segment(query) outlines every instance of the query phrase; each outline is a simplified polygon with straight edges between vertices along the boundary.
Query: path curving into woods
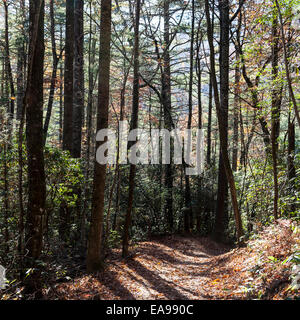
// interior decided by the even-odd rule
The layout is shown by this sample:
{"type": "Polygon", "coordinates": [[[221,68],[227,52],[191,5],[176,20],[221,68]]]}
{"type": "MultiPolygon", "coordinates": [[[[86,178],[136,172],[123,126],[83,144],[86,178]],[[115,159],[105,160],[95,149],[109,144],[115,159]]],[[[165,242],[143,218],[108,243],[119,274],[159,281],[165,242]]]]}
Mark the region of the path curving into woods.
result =
{"type": "MultiPolygon", "coordinates": [[[[247,246],[239,248],[232,248],[217,243],[208,238],[202,238],[194,236],[185,237],[177,235],[157,238],[136,244],[131,249],[131,255],[126,259],[122,259],[120,249],[114,249],[109,253],[104,271],[92,276],[85,273],[85,265],[78,260],[74,265],[74,257],[70,256],[67,281],[63,282],[54,279],[45,293],[44,299],[89,300],[204,300],[249,299],[265,299],[269,300],[296,299],[300,293],[299,288],[291,290],[291,277],[293,277],[293,263],[290,258],[295,250],[299,248],[300,238],[299,228],[293,229],[291,220],[278,219],[277,223],[261,229],[255,237],[247,241],[247,246]]],[[[64,268],[67,268],[68,263],[64,263],[64,268]]]]}
{"type": "MultiPolygon", "coordinates": [[[[64,299],[142,300],[168,300],[234,299],[233,294],[244,280],[237,265],[238,261],[243,258],[234,254],[237,249],[230,251],[228,247],[222,246],[206,238],[199,238],[174,236],[151,241],[143,242],[132,249],[132,255],[126,259],[121,259],[119,250],[114,250],[107,262],[107,269],[96,276],[87,276],[79,277],[70,282],[59,285],[54,289],[56,298],[64,299]]],[[[237,250],[248,250],[245,248],[237,250]]]]}

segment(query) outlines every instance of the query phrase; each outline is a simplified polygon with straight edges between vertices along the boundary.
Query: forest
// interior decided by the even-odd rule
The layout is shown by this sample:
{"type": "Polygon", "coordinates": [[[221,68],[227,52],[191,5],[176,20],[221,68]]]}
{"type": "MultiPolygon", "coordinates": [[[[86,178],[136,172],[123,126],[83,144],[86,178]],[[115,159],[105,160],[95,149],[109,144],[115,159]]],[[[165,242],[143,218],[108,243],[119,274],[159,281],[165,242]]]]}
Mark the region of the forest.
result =
{"type": "Polygon", "coordinates": [[[294,300],[300,298],[300,77],[300,0],[0,0],[0,300],[294,300]]]}

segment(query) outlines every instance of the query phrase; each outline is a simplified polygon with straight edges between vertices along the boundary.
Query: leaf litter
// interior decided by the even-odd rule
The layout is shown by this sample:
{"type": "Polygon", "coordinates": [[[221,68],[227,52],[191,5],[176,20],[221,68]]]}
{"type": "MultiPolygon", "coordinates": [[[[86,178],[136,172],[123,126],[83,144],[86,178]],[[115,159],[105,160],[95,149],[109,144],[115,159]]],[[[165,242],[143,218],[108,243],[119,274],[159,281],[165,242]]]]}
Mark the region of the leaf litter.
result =
{"type": "Polygon", "coordinates": [[[81,300],[183,300],[274,299],[291,299],[299,298],[299,289],[291,288],[293,263],[291,257],[299,251],[300,238],[299,229],[289,220],[279,220],[276,224],[267,227],[252,239],[248,241],[245,247],[235,248],[219,244],[208,238],[201,238],[194,236],[183,236],[175,235],[158,238],[136,244],[131,249],[131,256],[126,259],[121,258],[121,249],[112,249],[107,258],[104,270],[94,275],[82,274],[67,282],[53,284],[44,299],[81,300]]]}

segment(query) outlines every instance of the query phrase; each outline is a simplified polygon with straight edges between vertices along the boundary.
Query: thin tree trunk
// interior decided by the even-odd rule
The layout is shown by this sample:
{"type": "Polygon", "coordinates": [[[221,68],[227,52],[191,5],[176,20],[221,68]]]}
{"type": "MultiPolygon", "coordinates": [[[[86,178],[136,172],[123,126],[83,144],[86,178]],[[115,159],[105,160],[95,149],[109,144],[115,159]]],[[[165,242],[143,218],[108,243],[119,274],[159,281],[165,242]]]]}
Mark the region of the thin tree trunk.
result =
{"type": "MultiPolygon", "coordinates": [[[[85,158],[86,163],[85,170],[85,188],[83,192],[84,200],[81,218],[81,241],[84,248],[86,245],[86,214],[88,203],[88,199],[90,192],[89,182],[90,172],[91,148],[90,144],[92,136],[92,125],[93,103],[93,97],[95,82],[94,70],[95,60],[95,55],[96,39],[94,39],[92,33],[93,33],[92,20],[90,18],[89,43],[89,51],[88,74],[89,84],[88,95],[87,112],[86,114],[87,132],[86,153],[85,158]]],[[[92,5],[90,2],[90,16],[92,13],[92,5]]]]}
{"type": "MultiPolygon", "coordinates": [[[[197,35],[197,41],[196,62],[197,81],[198,107],[198,129],[202,130],[202,76],[201,61],[200,50],[203,36],[201,31],[200,30],[202,19],[200,20],[197,35]]],[[[196,230],[201,233],[201,193],[202,185],[201,187],[202,182],[201,175],[199,175],[198,178],[198,208],[196,214],[196,230]]]]}
{"type": "MultiPolygon", "coordinates": [[[[140,0],[136,0],[136,11],[135,16],[134,35],[134,72],[133,87],[132,108],[132,112],[130,130],[138,129],[138,122],[139,100],[139,32],[140,14],[141,4],[140,0]]],[[[124,257],[128,256],[129,248],[129,229],[131,222],[131,214],[133,205],[134,191],[135,183],[136,165],[131,163],[130,167],[129,184],[129,188],[127,209],[124,226],[123,240],[122,247],[122,256],[124,257]]],[[[131,143],[128,143],[128,150],[131,146],[131,143]]]]}
{"type": "MultiPolygon", "coordinates": [[[[229,91],[229,0],[219,0],[220,24],[220,54],[219,58],[220,64],[220,110],[222,125],[224,129],[223,143],[228,147],[228,113],[229,91]]],[[[223,158],[224,156],[220,145],[219,156],[219,168],[218,181],[217,202],[215,226],[215,230],[214,231],[216,240],[220,241],[224,240],[225,232],[228,219],[228,184],[225,166],[223,158]]]]}
{"type": "Polygon", "coordinates": [[[27,42],[27,36],[25,26],[26,19],[25,6],[25,0],[21,0],[20,3],[21,8],[20,21],[23,25],[23,32],[20,37],[18,43],[18,47],[17,70],[17,115],[16,113],[17,120],[21,120],[22,115],[23,111],[22,109],[24,105],[24,101],[25,87],[26,86],[25,81],[26,75],[25,77],[26,71],[26,56],[25,49],[27,42]]]}
{"type": "MultiPolygon", "coordinates": [[[[234,109],[233,116],[234,120],[233,127],[233,144],[232,163],[232,167],[233,171],[237,171],[238,151],[239,130],[239,119],[240,99],[239,97],[240,93],[240,73],[239,62],[235,67],[235,86],[234,105],[234,109]]],[[[236,61],[238,62],[240,58],[239,53],[240,52],[236,51],[236,61]]]]}
{"type": "Polygon", "coordinates": [[[227,142],[226,135],[227,137],[226,127],[223,123],[221,106],[219,96],[215,65],[214,54],[213,35],[211,25],[209,10],[209,4],[208,0],[205,0],[205,10],[207,22],[207,31],[208,39],[210,50],[210,63],[212,79],[213,84],[215,101],[219,126],[219,133],[221,150],[225,169],[227,178],[229,183],[234,214],[236,226],[237,236],[238,241],[241,242],[241,238],[243,235],[243,231],[241,217],[238,206],[236,189],[235,184],[234,178],[228,154],[227,146],[227,142]]]}
{"type": "Polygon", "coordinates": [[[208,166],[210,167],[211,165],[211,141],[212,123],[212,88],[211,73],[209,76],[209,97],[208,110],[208,114],[207,133],[207,150],[206,161],[208,166]]]}
{"type": "MultiPolygon", "coordinates": [[[[62,148],[63,138],[63,79],[64,75],[63,64],[61,60],[60,67],[60,78],[59,97],[59,141],[62,148]]],[[[61,24],[60,29],[60,50],[62,53],[63,49],[63,29],[61,24]]]]}
{"type": "Polygon", "coordinates": [[[64,110],[63,133],[63,150],[68,150],[72,155],[72,138],[73,130],[72,126],[73,106],[73,71],[74,49],[74,0],[68,0],[66,3],[66,26],[65,59],[64,92],[64,110]]]}
{"type": "MultiPolygon", "coordinates": [[[[293,121],[292,122],[290,118],[290,114],[289,112],[288,127],[288,156],[287,160],[288,166],[287,165],[288,172],[289,186],[290,190],[294,193],[295,183],[296,174],[296,170],[294,162],[295,150],[295,125],[293,121]]],[[[296,212],[296,206],[293,200],[292,203],[290,207],[290,211],[293,213],[296,212]]]]}
{"type": "Polygon", "coordinates": [[[15,102],[15,91],[13,78],[11,64],[10,49],[9,40],[8,11],[8,2],[5,0],[3,0],[4,9],[5,25],[5,51],[6,65],[8,78],[10,86],[10,97],[9,95],[10,106],[9,111],[10,115],[10,119],[13,119],[14,115],[15,102]]]}
{"type": "MultiPolygon", "coordinates": [[[[117,217],[119,216],[120,210],[120,196],[121,174],[119,161],[120,155],[120,128],[118,123],[118,140],[116,166],[117,181],[116,200],[116,204],[115,213],[113,219],[113,224],[112,229],[116,231],[117,223],[117,217]]],[[[125,99],[126,86],[128,79],[130,69],[130,65],[126,70],[125,58],[123,64],[124,76],[123,83],[120,95],[120,121],[124,121],[125,109],[126,102],[125,99]]]]}
{"type": "Polygon", "coordinates": [[[3,192],[4,204],[4,233],[5,253],[8,254],[9,252],[9,233],[8,226],[9,228],[8,219],[10,214],[9,199],[9,189],[8,178],[9,180],[8,173],[8,147],[6,142],[3,149],[4,156],[3,171],[4,188],[3,192]]]}
{"type": "Polygon", "coordinates": [[[52,72],[50,84],[50,89],[48,103],[47,111],[43,130],[44,132],[44,146],[46,143],[47,136],[52,110],[53,104],[57,78],[57,74],[58,64],[60,59],[61,58],[57,56],[56,46],[55,35],[55,28],[54,7],[54,0],[50,0],[50,8],[51,34],[52,56],[53,61],[52,62],[52,72]]]}
{"type": "Polygon", "coordinates": [[[295,115],[299,126],[300,128],[300,118],[299,111],[298,111],[296,98],[293,89],[292,82],[289,69],[288,56],[284,31],[284,28],[282,16],[278,0],[275,0],[276,6],[277,7],[280,24],[281,35],[282,45],[283,43],[284,58],[286,73],[286,74],[290,96],[293,104],[295,115]]]}
{"type": "MultiPolygon", "coordinates": [[[[208,111],[208,115],[207,134],[207,150],[206,161],[209,168],[211,165],[211,148],[212,150],[211,142],[212,122],[212,112],[213,94],[212,79],[211,72],[209,72],[209,94],[208,111]]],[[[211,20],[211,25],[212,33],[214,33],[214,10],[215,4],[214,0],[213,0],[212,5],[212,12],[213,12],[211,20]]]]}
{"type": "Polygon", "coordinates": [[[280,111],[282,92],[283,88],[282,84],[278,84],[278,67],[279,53],[279,49],[278,26],[277,17],[274,17],[272,24],[272,79],[273,83],[272,96],[272,124],[271,135],[272,153],[273,175],[274,186],[273,209],[273,213],[275,220],[279,218],[278,205],[279,194],[278,179],[277,156],[278,150],[278,141],[280,130],[280,111]]]}
{"type": "Polygon", "coordinates": [[[84,0],[75,0],[74,28],[74,69],[74,76],[73,99],[73,141],[72,154],[74,158],[80,158],[81,154],[82,129],[84,116],[84,68],[83,70],[84,62],[83,56],[84,42],[83,19],[83,12],[84,0]]]}
{"type": "MultiPolygon", "coordinates": [[[[69,151],[72,157],[73,137],[73,97],[74,69],[73,71],[74,63],[74,0],[68,0],[66,3],[66,15],[65,48],[64,91],[64,100],[63,133],[63,151],[69,151]]],[[[59,231],[60,239],[65,242],[69,239],[70,233],[70,225],[71,209],[68,205],[64,199],[60,206],[60,222],[59,231]]]]}
{"type": "MultiPolygon", "coordinates": [[[[164,0],[164,6],[163,10],[164,20],[164,43],[165,49],[163,59],[162,84],[162,94],[161,94],[163,106],[164,120],[164,128],[170,131],[173,124],[172,120],[171,107],[171,82],[170,59],[169,49],[170,39],[170,14],[169,12],[170,0],[164,0]]],[[[167,222],[167,227],[170,232],[173,228],[173,179],[172,156],[172,143],[171,145],[170,160],[170,164],[165,164],[165,180],[164,182],[166,190],[166,193],[164,209],[165,218],[167,222]]]]}
{"type": "Polygon", "coordinates": [[[19,44],[18,50],[17,69],[17,115],[16,113],[17,120],[21,120],[22,115],[22,111],[24,95],[24,54],[25,56],[24,49],[24,44],[23,42],[19,44]]]}
{"type": "MultiPolygon", "coordinates": [[[[190,60],[189,89],[188,110],[189,110],[188,114],[188,118],[187,129],[190,130],[191,128],[192,117],[193,107],[193,73],[194,61],[193,57],[194,51],[194,34],[195,14],[194,16],[195,7],[194,0],[192,0],[192,6],[191,27],[190,50],[190,60]]],[[[185,207],[188,209],[184,211],[185,213],[184,219],[185,223],[184,222],[185,228],[185,232],[189,232],[192,227],[192,223],[193,217],[192,218],[191,197],[190,182],[189,175],[185,174],[185,207]]],[[[188,134],[188,139],[187,144],[189,149],[191,137],[188,134]]],[[[187,150],[187,156],[191,151],[192,150],[187,150]]],[[[184,162],[184,168],[186,165],[184,162]]]]}

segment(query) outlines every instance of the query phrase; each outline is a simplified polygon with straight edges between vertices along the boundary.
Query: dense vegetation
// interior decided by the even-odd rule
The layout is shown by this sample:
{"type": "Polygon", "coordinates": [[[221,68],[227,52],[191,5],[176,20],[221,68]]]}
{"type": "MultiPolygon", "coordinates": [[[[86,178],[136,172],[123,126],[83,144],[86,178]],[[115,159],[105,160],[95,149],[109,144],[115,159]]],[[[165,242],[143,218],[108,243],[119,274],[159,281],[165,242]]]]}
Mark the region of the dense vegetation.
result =
{"type": "MultiPolygon", "coordinates": [[[[58,263],[66,257],[79,258],[87,273],[102,271],[114,248],[122,248],[120,253],[125,258],[131,255],[131,244],[160,236],[182,235],[213,239],[216,243],[241,246],[264,226],[275,225],[279,219],[291,220],[294,229],[299,222],[300,192],[299,39],[299,0],[238,0],[187,0],[143,0],[35,0],[2,0],[0,12],[0,173],[0,264],[6,267],[11,292],[23,287],[22,295],[31,294],[37,299],[48,278],[49,264],[58,263]],[[204,134],[203,159],[204,167],[200,175],[188,176],[185,170],[190,166],[184,160],[182,164],[123,164],[119,150],[121,142],[119,122],[128,120],[130,129],[202,129],[204,134]],[[96,133],[107,127],[117,131],[116,165],[101,164],[95,161],[96,151],[105,141],[96,141],[96,133]]],[[[176,156],[171,151],[171,161],[176,156]]]]}

